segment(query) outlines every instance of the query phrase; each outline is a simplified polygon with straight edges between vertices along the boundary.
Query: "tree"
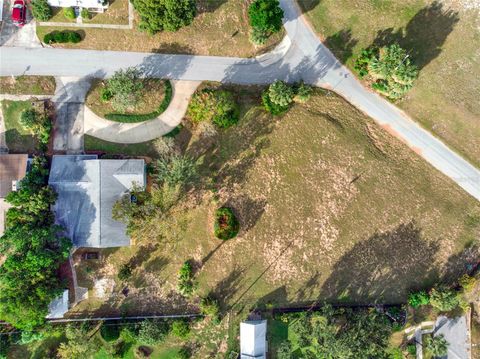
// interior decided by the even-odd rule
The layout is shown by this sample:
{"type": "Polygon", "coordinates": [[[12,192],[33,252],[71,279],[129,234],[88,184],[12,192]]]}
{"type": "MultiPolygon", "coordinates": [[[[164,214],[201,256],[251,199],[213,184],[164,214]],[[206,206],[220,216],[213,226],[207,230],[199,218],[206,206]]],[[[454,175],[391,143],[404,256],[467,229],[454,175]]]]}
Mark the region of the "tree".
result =
{"type": "Polygon", "coordinates": [[[196,92],[191,99],[187,112],[188,117],[194,122],[199,123],[199,122],[208,121],[212,122],[220,128],[227,128],[238,122],[239,116],[238,106],[235,101],[232,93],[224,90],[219,90],[207,88],[196,92]]]}
{"type": "Polygon", "coordinates": [[[196,14],[196,5],[195,0],[133,0],[133,4],[140,17],[140,21],[139,28],[142,30],[152,34],[159,31],[176,31],[182,27],[191,24],[196,14]]]}
{"type": "Polygon", "coordinates": [[[143,88],[143,83],[141,79],[142,72],[135,67],[130,67],[125,70],[121,69],[114,73],[114,74],[107,82],[107,88],[110,92],[112,97],[111,98],[112,106],[119,111],[124,111],[129,108],[134,106],[138,103],[140,94],[143,88]]]}
{"type": "Polygon", "coordinates": [[[163,157],[156,161],[155,165],[156,177],[159,182],[164,183],[175,188],[176,185],[180,185],[184,186],[193,183],[197,175],[197,168],[195,162],[189,157],[177,155],[167,157],[163,157]]]}
{"type": "Polygon", "coordinates": [[[45,145],[48,143],[52,126],[51,122],[46,114],[42,114],[38,112],[33,108],[22,111],[20,118],[20,124],[33,135],[37,137],[40,143],[45,145]]]}
{"type": "Polygon", "coordinates": [[[58,357],[62,359],[82,359],[91,357],[99,349],[99,345],[95,341],[95,339],[90,337],[86,329],[84,328],[76,328],[72,326],[67,326],[65,333],[68,342],[61,343],[58,350],[58,357]]]}
{"type": "Polygon", "coordinates": [[[47,1],[48,0],[32,0],[31,5],[32,12],[33,16],[36,20],[43,21],[48,21],[52,16],[52,11],[50,6],[47,1]]]}
{"type": "Polygon", "coordinates": [[[430,304],[435,308],[441,311],[449,311],[455,309],[460,304],[459,295],[453,290],[443,286],[439,286],[438,288],[433,288],[430,292],[430,304]]]}
{"type": "Polygon", "coordinates": [[[442,334],[437,336],[427,336],[424,340],[424,344],[426,351],[427,351],[434,357],[443,357],[447,355],[448,349],[448,343],[442,334]]]}
{"type": "Polygon", "coordinates": [[[256,0],[250,4],[248,11],[250,26],[258,31],[262,31],[267,34],[275,33],[281,30],[282,26],[282,19],[284,14],[281,8],[278,0],[256,0]]]}

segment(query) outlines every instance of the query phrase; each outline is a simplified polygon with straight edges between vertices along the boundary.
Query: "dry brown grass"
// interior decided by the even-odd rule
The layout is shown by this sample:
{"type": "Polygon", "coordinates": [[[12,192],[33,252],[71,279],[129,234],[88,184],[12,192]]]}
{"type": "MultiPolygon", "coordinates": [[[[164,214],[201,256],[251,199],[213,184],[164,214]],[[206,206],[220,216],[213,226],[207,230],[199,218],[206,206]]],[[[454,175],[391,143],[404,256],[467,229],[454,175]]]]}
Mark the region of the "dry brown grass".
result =
{"type": "Polygon", "coordinates": [[[3,94],[26,95],[53,95],[55,90],[55,79],[50,76],[21,76],[17,77],[9,76],[0,77],[0,93],[3,94]]]}
{"type": "Polygon", "coordinates": [[[257,88],[236,88],[236,93],[242,104],[242,119],[238,125],[219,134],[208,147],[196,129],[183,129],[188,155],[200,158],[203,188],[192,192],[165,218],[155,215],[132,234],[138,246],[111,251],[103,265],[116,267],[133,258],[137,265],[129,285],[131,291],[128,297],[120,295],[121,285],[117,285],[112,300],[90,306],[87,301],[78,309],[135,313],[140,312],[167,312],[189,310],[195,307],[196,299],[184,300],[176,292],[177,273],[184,260],[193,259],[198,284],[198,296],[214,293],[221,301],[223,309],[248,310],[253,306],[268,302],[281,306],[298,305],[320,300],[360,303],[404,301],[409,290],[430,285],[438,279],[450,280],[464,270],[464,264],[478,256],[479,226],[466,223],[469,212],[479,209],[477,202],[406,147],[342,99],[318,90],[307,105],[297,105],[281,118],[273,118],[258,107],[259,93],[257,88]],[[213,213],[221,204],[232,207],[240,220],[241,232],[237,238],[224,242],[214,239],[212,224],[213,213]],[[213,193],[204,186],[216,188],[213,193]]]}

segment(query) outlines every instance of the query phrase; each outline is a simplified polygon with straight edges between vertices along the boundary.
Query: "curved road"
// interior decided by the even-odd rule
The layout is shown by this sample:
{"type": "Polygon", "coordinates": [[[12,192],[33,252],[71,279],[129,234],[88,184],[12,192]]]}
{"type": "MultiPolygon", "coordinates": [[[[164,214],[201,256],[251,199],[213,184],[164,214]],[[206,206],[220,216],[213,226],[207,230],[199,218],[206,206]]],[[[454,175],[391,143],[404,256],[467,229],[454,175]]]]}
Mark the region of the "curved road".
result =
{"type": "Polygon", "coordinates": [[[196,81],[207,80],[245,84],[262,84],[269,83],[276,79],[295,81],[302,79],[307,83],[332,89],[372,118],[384,128],[402,140],[432,165],[450,178],[475,198],[480,201],[480,171],[470,164],[427,131],[414,122],[403,112],[379,96],[369,91],[343,66],[319,40],[302,16],[294,0],[280,0],[285,13],[284,24],[289,37],[272,53],[253,59],[204,56],[158,54],[123,52],[38,48],[4,47],[0,48],[0,76],[24,74],[87,77],[104,77],[113,74],[116,70],[130,66],[140,66],[147,76],[196,81]]]}

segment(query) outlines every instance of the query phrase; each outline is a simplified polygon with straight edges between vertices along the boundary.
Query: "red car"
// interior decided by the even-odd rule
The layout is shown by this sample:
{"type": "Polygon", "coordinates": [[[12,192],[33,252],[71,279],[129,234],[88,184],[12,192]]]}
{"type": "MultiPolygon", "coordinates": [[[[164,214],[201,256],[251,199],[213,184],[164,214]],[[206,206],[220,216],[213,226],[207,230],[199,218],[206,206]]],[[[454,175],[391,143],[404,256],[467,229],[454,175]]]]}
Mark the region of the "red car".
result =
{"type": "Polygon", "coordinates": [[[12,18],[13,24],[21,28],[24,24],[25,26],[26,14],[26,5],[24,0],[15,0],[14,3],[12,10],[12,18]]]}

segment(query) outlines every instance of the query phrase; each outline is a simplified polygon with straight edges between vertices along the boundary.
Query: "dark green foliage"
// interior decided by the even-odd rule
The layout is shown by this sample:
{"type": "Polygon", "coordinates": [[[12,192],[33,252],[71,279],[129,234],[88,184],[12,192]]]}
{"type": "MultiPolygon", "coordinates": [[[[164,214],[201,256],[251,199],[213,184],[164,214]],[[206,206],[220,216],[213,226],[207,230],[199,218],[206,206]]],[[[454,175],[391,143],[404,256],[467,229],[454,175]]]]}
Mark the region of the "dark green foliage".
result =
{"type": "Polygon", "coordinates": [[[248,11],[250,26],[255,29],[263,30],[264,32],[269,34],[277,32],[281,30],[282,24],[282,19],[284,14],[281,8],[278,0],[256,0],[250,4],[248,11]]]}
{"type": "Polygon", "coordinates": [[[187,112],[188,117],[194,122],[210,121],[221,128],[226,128],[231,126],[238,122],[239,116],[239,110],[232,93],[222,90],[211,89],[207,88],[197,92],[193,96],[190,102],[187,112]]]}
{"type": "Polygon", "coordinates": [[[410,355],[415,357],[416,355],[416,344],[414,343],[409,343],[407,346],[407,351],[410,355]]]}
{"type": "Polygon", "coordinates": [[[441,311],[450,311],[457,308],[460,304],[459,295],[456,291],[443,286],[436,287],[438,288],[433,288],[430,292],[430,304],[435,308],[441,311]]]}
{"type": "Polygon", "coordinates": [[[302,82],[301,82],[296,86],[295,91],[295,95],[294,100],[297,102],[302,103],[306,103],[310,98],[313,91],[312,87],[307,85],[302,82]]]}
{"type": "Polygon", "coordinates": [[[114,108],[119,111],[124,111],[130,107],[135,106],[138,102],[140,93],[143,88],[143,83],[141,79],[141,71],[133,67],[125,69],[121,69],[115,72],[111,78],[107,80],[106,88],[112,93],[111,101],[114,108]]]}
{"type": "Polygon", "coordinates": [[[182,266],[179,271],[178,278],[178,289],[181,294],[185,296],[190,296],[193,292],[194,288],[193,271],[192,267],[189,261],[186,261],[182,266]]]}
{"type": "Polygon", "coordinates": [[[190,328],[188,322],[184,320],[175,320],[172,325],[171,332],[174,336],[178,337],[183,339],[187,337],[190,332],[190,328]]]}
{"type": "Polygon", "coordinates": [[[358,58],[356,60],[354,66],[355,69],[362,78],[368,75],[368,65],[370,61],[376,54],[378,50],[379,49],[369,48],[367,49],[363,49],[360,54],[358,58]]]}
{"type": "Polygon", "coordinates": [[[290,343],[291,342],[286,341],[284,342],[282,342],[277,350],[277,359],[291,359],[292,357],[292,349],[290,343]]]}
{"type": "Polygon", "coordinates": [[[230,208],[224,207],[218,208],[215,213],[214,232],[216,237],[223,240],[227,240],[233,238],[238,234],[240,226],[238,221],[233,212],[230,208]]]}
{"type": "Polygon", "coordinates": [[[334,309],[326,304],[319,313],[302,313],[296,320],[292,322],[291,327],[295,334],[301,357],[312,358],[343,358],[347,359],[366,358],[388,358],[387,350],[391,333],[391,324],[385,316],[372,310],[334,309]]]}
{"type": "Polygon", "coordinates": [[[207,297],[202,299],[200,303],[200,309],[201,313],[207,317],[211,318],[212,320],[217,321],[219,320],[220,311],[220,307],[218,301],[214,298],[210,296],[207,297]]]}
{"type": "Polygon", "coordinates": [[[89,11],[85,8],[84,7],[81,11],[80,16],[81,14],[82,19],[88,20],[90,17],[89,11]]]}
{"type": "Polygon", "coordinates": [[[32,0],[31,3],[31,8],[33,16],[36,20],[41,21],[48,21],[52,16],[52,12],[51,8],[48,3],[47,0],[32,0]]]}
{"type": "Polygon", "coordinates": [[[274,115],[280,115],[286,112],[289,108],[294,99],[299,102],[307,102],[311,95],[312,88],[301,82],[293,87],[282,81],[278,80],[269,86],[269,88],[262,93],[262,102],[266,111],[274,115]]]}
{"type": "Polygon", "coordinates": [[[196,14],[196,7],[195,0],[133,0],[133,4],[140,17],[139,28],[142,30],[152,34],[159,31],[176,31],[182,27],[191,24],[196,14]]]}
{"type": "Polygon", "coordinates": [[[428,305],[430,302],[430,298],[428,294],[424,291],[418,291],[420,292],[415,292],[410,294],[408,299],[408,303],[411,307],[416,308],[417,308],[424,305],[428,305]]]}
{"type": "Polygon", "coordinates": [[[185,186],[193,183],[197,177],[197,167],[194,161],[190,157],[175,155],[170,156],[165,156],[159,159],[155,164],[155,171],[157,179],[160,183],[164,183],[170,186],[174,186],[181,185],[185,186]]]}
{"type": "Polygon", "coordinates": [[[81,41],[81,36],[78,32],[72,31],[55,31],[50,33],[49,33],[44,36],[43,42],[48,44],[57,43],[77,43],[81,41]]]}
{"type": "MultiPolygon", "coordinates": [[[[115,113],[111,114],[106,114],[105,117],[107,119],[119,122],[129,123],[142,122],[150,120],[156,118],[165,111],[168,107],[171,101],[173,93],[171,82],[167,80],[165,82],[165,96],[162,102],[157,110],[153,112],[146,114],[119,114],[115,113]]],[[[103,101],[107,102],[111,100],[113,96],[110,90],[106,88],[102,90],[101,97],[103,101]]]]}
{"type": "Polygon", "coordinates": [[[116,325],[110,325],[106,323],[104,323],[100,329],[100,333],[103,339],[108,342],[112,342],[118,339],[120,335],[120,327],[116,325]]]}
{"type": "Polygon", "coordinates": [[[160,343],[164,340],[170,329],[168,322],[161,320],[146,320],[141,323],[139,332],[137,338],[138,342],[148,345],[154,345],[160,343]]]}
{"type": "Polygon", "coordinates": [[[48,144],[50,137],[50,133],[52,129],[52,124],[48,116],[44,113],[39,113],[36,109],[31,108],[23,111],[20,117],[20,124],[33,135],[38,139],[41,145],[45,146],[48,144]]]}
{"type": "Polygon", "coordinates": [[[258,45],[262,45],[266,43],[268,39],[269,35],[265,30],[257,28],[252,28],[250,31],[249,39],[253,44],[258,45]]]}
{"type": "Polygon", "coordinates": [[[289,106],[280,106],[276,104],[273,103],[270,99],[269,95],[268,90],[267,90],[262,93],[262,102],[264,107],[266,111],[272,114],[277,116],[282,114],[286,112],[289,108],[289,106]]]}
{"type": "Polygon", "coordinates": [[[74,19],[76,18],[75,11],[73,7],[66,7],[68,8],[64,8],[63,11],[64,16],[68,19],[74,19]]]}
{"type": "Polygon", "coordinates": [[[120,267],[118,274],[118,278],[123,281],[125,281],[127,280],[131,277],[133,268],[132,267],[130,264],[126,263],[120,267]]]}
{"type": "Polygon", "coordinates": [[[89,334],[88,327],[84,326],[76,327],[77,326],[68,325],[65,330],[65,334],[67,341],[61,343],[58,349],[57,357],[60,359],[82,359],[89,358],[93,357],[94,353],[99,350],[99,343],[93,338],[89,334]]]}
{"type": "Polygon", "coordinates": [[[269,86],[268,91],[269,98],[271,102],[279,106],[284,107],[288,107],[292,102],[295,95],[293,88],[281,80],[277,80],[269,86]]]}

